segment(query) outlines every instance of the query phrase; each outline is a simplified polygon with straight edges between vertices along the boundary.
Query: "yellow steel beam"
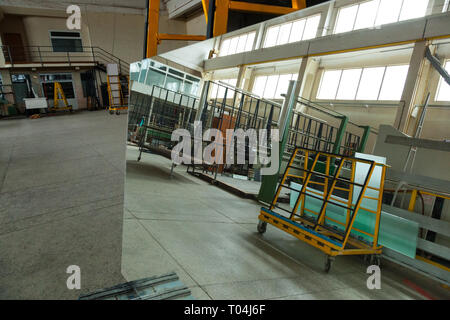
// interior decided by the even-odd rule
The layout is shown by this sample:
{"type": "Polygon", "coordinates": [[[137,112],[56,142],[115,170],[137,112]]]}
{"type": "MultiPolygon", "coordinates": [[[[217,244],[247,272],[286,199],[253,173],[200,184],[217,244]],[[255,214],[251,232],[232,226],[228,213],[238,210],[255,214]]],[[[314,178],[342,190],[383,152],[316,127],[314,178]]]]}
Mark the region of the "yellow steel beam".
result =
{"type": "Polygon", "coordinates": [[[147,43],[147,47],[146,54],[147,58],[149,58],[157,55],[158,37],[159,22],[159,18],[160,0],[150,0],[148,12],[148,24],[147,43]]]}
{"type": "Polygon", "coordinates": [[[227,33],[228,18],[228,14],[230,6],[232,1],[228,0],[216,0],[216,7],[214,19],[214,27],[213,36],[218,36],[227,33]]]}
{"type": "MultiPolygon", "coordinates": [[[[278,6],[261,4],[241,2],[242,1],[229,1],[229,10],[248,12],[262,13],[278,15],[282,15],[286,14],[291,13],[298,10],[293,8],[278,6]]],[[[216,0],[219,2],[221,0],[216,0]]]]}
{"type": "Polygon", "coordinates": [[[292,8],[298,10],[306,8],[306,0],[292,0],[292,8]]]}
{"type": "Polygon", "coordinates": [[[194,41],[201,41],[206,40],[206,36],[202,35],[192,35],[172,34],[158,34],[158,40],[175,40],[194,41]]]}
{"type": "MultiPolygon", "coordinates": [[[[202,4],[205,17],[206,23],[208,23],[208,18],[209,4],[209,0],[202,0],[202,4]]],[[[213,1],[215,0],[211,0],[213,1]]]]}

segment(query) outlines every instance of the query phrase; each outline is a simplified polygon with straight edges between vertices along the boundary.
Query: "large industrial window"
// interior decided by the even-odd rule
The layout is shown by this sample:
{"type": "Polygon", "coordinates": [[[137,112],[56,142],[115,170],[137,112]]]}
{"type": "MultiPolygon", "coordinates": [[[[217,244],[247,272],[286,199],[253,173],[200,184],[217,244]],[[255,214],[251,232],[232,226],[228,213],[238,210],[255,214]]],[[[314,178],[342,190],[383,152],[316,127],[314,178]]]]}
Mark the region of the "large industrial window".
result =
{"type": "Polygon", "coordinates": [[[253,49],[253,45],[255,38],[256,32],[251,32],[245,34],[225,39],[222,41],[219,52],[219,56],[223,56],[230,55],[243,52],[250,51],[253,49]]]}
{"type": "MultiPolygon", "coordinates": [[[[213,86],[211,90],[211,94],[210,98],[218,98],[220,99],[225,98],[225,92],[227,92],[227,99],[232,99],[234,95],[234,90],[226,90],[226,86],[213,84],[213,86]]],[[[216,81],[220,83],[220,82],[225,83],[231,86],[236,87],[237,81],[237,79],[222,79],[216,81]]]]}
{"type": "Polygon", "coordinates": [[[282,94],[286,94],[289,86],[289,81],[297,78],[297,74],[280,74],[282,75],[257,76],[254,83],[252,92],[257,95],[267,99],[283,99],[282,94]]]}
{"type": "Polygon", "coordinates": [[[409,65],[399,65],[397,66],[359,68],[340,70],[325,70],[322,76],[317,98],[327,100],[389,100],[396,101],[401,99],[401,97],[408,70],[409,65]]]}
{"type": "Polygon", "coordinates": [[[50,37],[54,53],[55,52],[82,52],[83,50],[81,36],[80,32],[62,31],[50,31],[50,37]]]}
{"type": "Polygon", "coordinates": [[[372,0],[353,5],[343,7],[339,9],[336,21],[334,33],[341,33],[359,29],[368,28],[381,25],[425,16],[429,0],[372,0]]]}
{"type": "Polygon", "coordinates": [[[265,48],[299,41],[304,40],[311,39],[316,37],[317,31],[319,25],[321,14],[316,15],[298,20],[289,22],[279,25],[272,26],[267,29],[264,44],[265,48]]]}
{"type": "MultiPolygon", "coordinates": [[[[450,101],[450,85],[446,83],[442,77],[440,77],[440,79],[436,97],[435,101],[450,101]]],[[[450,60],[447,60],[444,66],[447,72],[450,73],[450,60]]]]}

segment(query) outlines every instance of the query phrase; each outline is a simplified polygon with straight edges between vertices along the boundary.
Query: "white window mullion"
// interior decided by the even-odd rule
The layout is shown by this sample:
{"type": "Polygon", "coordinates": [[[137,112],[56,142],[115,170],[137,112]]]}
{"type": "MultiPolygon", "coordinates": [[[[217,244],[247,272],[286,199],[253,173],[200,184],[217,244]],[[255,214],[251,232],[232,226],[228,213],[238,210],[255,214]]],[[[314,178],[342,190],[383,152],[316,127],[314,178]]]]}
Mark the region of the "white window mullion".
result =
{"type": "Polygon", "coordinates": [[[382,78],[381,83],[377,97],[377,100],[379,100],[382,88],[383,88],[383,83],[385,78],[387,67],[385,67],[384,70],[382,78]]]}

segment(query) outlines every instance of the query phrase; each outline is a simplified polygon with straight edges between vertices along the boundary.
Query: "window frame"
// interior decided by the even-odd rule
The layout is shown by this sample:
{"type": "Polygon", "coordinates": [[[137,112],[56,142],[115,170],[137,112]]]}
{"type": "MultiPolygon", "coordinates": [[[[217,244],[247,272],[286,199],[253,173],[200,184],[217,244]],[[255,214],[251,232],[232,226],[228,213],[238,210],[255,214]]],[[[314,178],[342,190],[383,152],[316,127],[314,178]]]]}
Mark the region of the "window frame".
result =
{"type": "MultiPolygon", "coordinates": [[[[404,66],[410,66],[406,63],[401,64],[383,65],[378,65],[362,67],[350,67],[341,69],[337,68],[323,69],[320,76],[320,80],[315,93],[315,99],[323,101],[351,101],[362,102],[366,101],[389,102],[393,101],[396,102],[400,101],[401,97],[399,100],[380,100],[380,96],[382,91],[383,85],[386,78],[386,73],[389,67],[404,66]],[[365,69],[371,69],[373,68],[384,68],[383,73],[378,91],[377,98],[372,100],[368,99],[364,100],[360,99],[357,99],[360,88],[361,82],[365,69]],[[337,98],[341,84],[342,79],[342,75],[345,70],[353,70],[355,69],[361,69],[360,76],[359,75],[358,83],[355,94],[354,99],[339,99],[337,98]],[[336,91],[333,98],[328,99],[320,98],[319,97],[323,83],[324,76],[327,71],[340,71],[339,83],[338,83],[336,91]]],[[[405,82],[406,84],[406,77],[405,82]]]]}
{"type": "MultiPolygon", "coordinates": [[[[355,31],[357,30],[361,30],[373,28],[388,24],[420,18],[420,17],[404,19],[400,19],[402,15],[404,7],[405,0],[401,0],[401,4],[396,20],[392,22],[380,24],[377,24],[377,21],[380,11],[381,4],[383,0],[367,0],[356,3],[340,6],[342,7],[337,8],[336,18],[335,19],[332,34],[337,34],[355,31]],[[355,29],[356,22],[358,18],[359,11],[360,5],[372,1],[378,1],[378,4],[373,23],[373,25],[368,27],[355,29]],[[342,9],[348,8],[357,6],[356,14],[353,22],[353,26],[351,30],[337,33],[336,32],[337,26],[338,28],[339,15],[342,9]]],[[[428,8],[430,4],[430,0],[426,0],[427,4],[425,11],[421,17],[423,17],[427,15],[428,8]]]]}
{"type": "Polygon", "coordinates": [[[317,33],[319,29],[320,23],[322,16],[322,12],[318,12],[301,18],[280,23],[276,24],[267,25],[264,29],[261,46],[261,48],[270,48],[278,46],[302,41],[311,40],[317,38],[317,33]],[[313,38],[304,39],[305,32],[307,24],[309,19],[316,18],[314,17],[319,17],[318,26],[317,24],[316,33],[313,38]],[[300,21],[304,21],[302,33],[300,40],[289,42],[292,34],[292,28],[295,23],[300,21]],[[279,40],[280,36],[280,32],[281,28],[286,25],[290,25],[290,29],[287,43],[277,44],[279,40]],[[278,26],[277,38],[276,36],[275,44],[271,46],[266,46],[268,31],[278,26]]]}
{"type": "Polygon", "coordinates": [[[278,92],[278,90],[280,82],[280,77],[284,75],[291,75],[291,79],[290,81],[294,79],[299,74],[295,73],[285,72],[286,73],[272,74],[265,74],[255,75],[252,86],[252,88],[251,92],[256,95],[261,97],[261,98],[269,100],[272,99],[277,100],[281,100],[284,98],[282,97],[277,97],[276,95],[278,92]],[[270,76],[277,76],[277,82],[276,86],[274,90],[274,96],[272,97],[264,96],[264,91],[265,93],[266,91],[267,81],[270,76]],[[264,83],[263,94],[261,95],[260,95],[254,91],[255,85],[258,78],[262,78],[262,76],[266,78],[264,83]]]}
{"type": "Polygon", "coordinates": [[[83,52],[83,41],[81,33],[81,31],[63,30],[48,30],[49,34],[50,42],[53,52],[57,53],[60,52],[83,52]],[[81,51],[55,51],[55,47],[53,44],[53,39],[63,39],[80,40],[80,44],[81,51]],[[56,32],[67,33],[78,34],[78,36],[76,37],[56,36],[53,36],[52,33],[58,33],[56,32]]]}
{"type": "MultiPolygon", "coordinates": [[[[440,91],[442,87],[445,83],[444,79],[439,74],[439,79],[435,94],[434,99],[435,102],[445,104],[449,102],[450,102],[450,98],[449,100],[438,100],[438,98],[440,91]]],[[[443,67],[445,70],[447,67],[447,63],[450,70],[450,58],[448,58],[444,60],[443,67]]]]}
{"type": "Polygon", "coordinates": [[[222,38],[220,42],[219,49],[219,53],[218,57],[223,57],[235,54],[247,52],[252,51],[254,50],[256,41],[257,39],[257,33],[256,29],[251,31],[245,32],[240,34],[232,35],[222,38]],[[225,41],[230,41],[230,44],[233,39],[237,39],[236,49],[234,53],[229,53],[229,51],[230,45],[228,46],[227,53],[226,55],[221,54],[223,45],[225,41]],[[238,52],[236,52],[239,44],[239,38],[245,35],[246,37],[246,42],[244,46],[244,51],[238,52]],[[247,49],[247,41],[249,37],[252,33],[253,35],[253,42],[251,46],[251,49],[247,49]]]}

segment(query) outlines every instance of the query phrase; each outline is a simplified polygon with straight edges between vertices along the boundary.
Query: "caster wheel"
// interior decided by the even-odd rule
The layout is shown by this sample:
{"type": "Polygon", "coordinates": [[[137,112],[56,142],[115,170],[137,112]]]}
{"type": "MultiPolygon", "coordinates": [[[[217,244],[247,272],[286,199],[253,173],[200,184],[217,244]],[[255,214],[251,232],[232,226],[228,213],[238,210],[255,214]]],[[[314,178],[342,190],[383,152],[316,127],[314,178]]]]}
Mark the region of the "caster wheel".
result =
{"type": "Polygon", "coordinates": [[[109,112],[111,115],[114,114],[114,111],[110,110],[109,112]]]}
{"type": "Polygon", "coordinates": [[[120,115],[120,111],[116,111],[116,115],[120,115]]]}
{"type": "Polygon", "coordinates": [[[137,160],[139,162],[141,159],[140,155],[137,160]]]}
{"type": "Polygon", "coordinates": [[[266,232],[267,226],[267,222],[261,221],[259,221],[257,228],[258,233],[260,234],[264,234],[266,232]]]}
{"type": "Polygon", "coordinates": [[[334,259],[334,257],[327,256],[326,263],[325,261],[324,271],[328,274],[331,269],[334,259]]]}

